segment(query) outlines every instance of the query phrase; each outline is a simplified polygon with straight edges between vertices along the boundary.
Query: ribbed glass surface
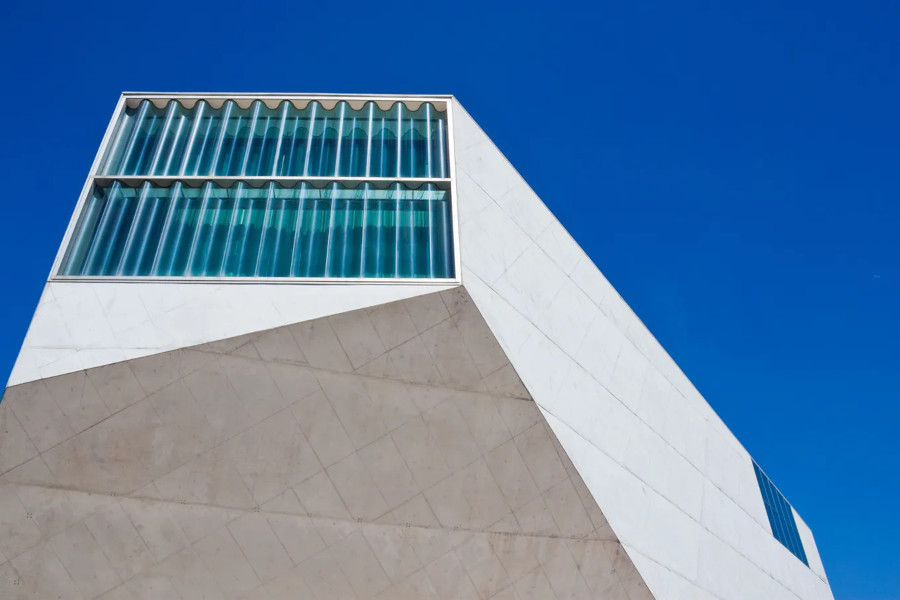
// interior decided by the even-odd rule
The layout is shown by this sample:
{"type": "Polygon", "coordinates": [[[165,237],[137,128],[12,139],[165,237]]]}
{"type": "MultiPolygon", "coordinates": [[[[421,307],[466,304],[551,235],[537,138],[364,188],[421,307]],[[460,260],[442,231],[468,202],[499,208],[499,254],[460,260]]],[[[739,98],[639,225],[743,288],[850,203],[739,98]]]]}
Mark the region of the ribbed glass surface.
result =
{"type": "Polygon", "coordinates": [[[225,101],[221,108],[215,109],[202,99],[189,109],[172,100],[163,108],[157,108],[147,99],[137,107],[125,110],[100,171],[102,175],[144,176],[261,176],[390,177],[445,178],[449,176],[446,113],[438,110],[429,102],[412,111],[399,101],[389,109],[381,109],[372,101],[356,111],[345,101],[328,110],[315,100],[300,110],[286,100],[273,110],[258,100],[243,110],[232,100],[225,101]]]}
{"type": "Polygon", "coordinates": [[[336,182],[325,184],[298,183],[290,187],[270,181],[257,189],[241,181],[227,188],[210,181],[194,188],[178,181],[166,188],[146,182],[135,188],[116,181],[107,186],[96,186],[86,203],[60,274],[74,276],[249,277],[362,277],[385,278],[453,278],[452,233],[449,193],[428,183],[414,190],[399,182],[383,190],[367,183],[352,187],[336,182]]]}
{"type": "Polygon", "coordinates": [[[808,565],[807,559],[797,528],[792,509],[782,494],[754,461],[753,465],[762,495],[767,513],[774,536],[791,552],[804,563],[808,565]]]}

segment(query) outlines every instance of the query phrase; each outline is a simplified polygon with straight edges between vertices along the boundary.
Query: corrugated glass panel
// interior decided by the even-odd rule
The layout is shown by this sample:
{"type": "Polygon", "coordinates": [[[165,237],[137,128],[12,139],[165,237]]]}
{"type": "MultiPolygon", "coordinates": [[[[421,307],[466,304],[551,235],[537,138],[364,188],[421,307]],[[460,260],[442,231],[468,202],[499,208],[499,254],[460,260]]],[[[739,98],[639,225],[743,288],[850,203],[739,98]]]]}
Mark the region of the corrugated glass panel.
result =
{"type": "Polygon", "coordinates": [[[255,188],[242,181],[227,187],[210,181],[193,188],[179,181],[166,188],[147,181],[135,188],[114,180],[110,185],[96,185],[85,206],[60,273],[67,276],[174,277],[304,277],[453,278],[452,224],[449,193],[429,183],[413,188],[398,182],[382,190],[369,182],[353,186],[337,182],[313,184],[306,182],[286,186],[272,181],[255,188]]]}
{"type": "Polygon", "coordinates": [[[143,100],[137,107],[125,109],[100,170],[101,175],[124,176],[247,176],[445,178],[449,176],[446,114],[427,101],[413,111],[398,101],[389,109],[381,109],[373,101],[356,110],[343,100],[329,110],[314,100],[302,109],[285,100],[273,110],[257,99],[243,110],[234,100],[226,100],[219,109],[202,100],[189,109],[173,99],[163,108],[157,108],[148,100],[143,100]]]}
{"type": "Polygon", "coordinates": [[[755,461],[752,461],[773,534],[783,545],[803,562],[808,565],[807,559],[797,528],[792,509],[784,497],[755,461]]]}

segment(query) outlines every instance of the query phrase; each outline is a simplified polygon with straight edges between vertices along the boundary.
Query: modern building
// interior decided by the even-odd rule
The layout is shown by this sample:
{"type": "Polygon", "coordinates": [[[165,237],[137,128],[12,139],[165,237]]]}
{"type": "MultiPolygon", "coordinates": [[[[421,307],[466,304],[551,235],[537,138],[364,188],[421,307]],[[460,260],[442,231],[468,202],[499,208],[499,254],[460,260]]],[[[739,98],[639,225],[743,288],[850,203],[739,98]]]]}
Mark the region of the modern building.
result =
{"type": "Polygon", "coordinates": [[[50,599],[403,599],[816,600],[833,598],[811,531],[647,329],[454,97],[126,93],[119,101],[56,259],[0,405],[0,597],[50,599]]]}

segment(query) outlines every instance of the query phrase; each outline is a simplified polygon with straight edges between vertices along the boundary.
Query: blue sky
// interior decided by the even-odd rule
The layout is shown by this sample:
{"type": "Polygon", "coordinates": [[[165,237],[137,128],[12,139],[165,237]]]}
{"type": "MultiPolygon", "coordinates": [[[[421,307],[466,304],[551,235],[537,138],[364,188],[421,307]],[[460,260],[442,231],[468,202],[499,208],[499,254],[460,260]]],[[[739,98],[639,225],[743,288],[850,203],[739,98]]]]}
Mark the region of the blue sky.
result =
{"type": "Polygon", "coordinates": [[[456,95],[603,271],[810,525],[839,600],[900,598],[898,559],[900,462],[896,431],[900,415],[900,251],[897,238],[900,221],[900,4],[888,1],[719,2],[690,0],[571,3],[271,2],[147,2],[83,3],[6,0],[0,4],[0,106],[4,121],[0,165],[5,198],[0,240],[5,279],[0,325],[0,377],[10,371],[58,245],[120,90],[451,93],[456,95]]]}

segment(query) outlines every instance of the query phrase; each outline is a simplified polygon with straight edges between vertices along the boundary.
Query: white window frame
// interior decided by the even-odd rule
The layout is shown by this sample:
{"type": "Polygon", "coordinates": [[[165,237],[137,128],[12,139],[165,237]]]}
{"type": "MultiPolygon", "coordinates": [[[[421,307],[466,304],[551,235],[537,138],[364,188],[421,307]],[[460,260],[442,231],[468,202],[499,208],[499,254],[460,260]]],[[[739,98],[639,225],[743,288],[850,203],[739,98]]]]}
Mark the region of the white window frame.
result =
{"type": "Polygon", "coordinates": [[[448,95],[380,95],[344,94],[290,94],[172,93],[124,92],[119,99],[87,177],[53,264],[49,280],[54,282],[217,283],[247,284],[252,283],[306,284],[369,284],[444,285],[461,283],[461,260],[459,248],[459,221],[456,197],[456,167],[453,128],[453,97],[448,95]],[[149,276],[77,276],[60,274],[60,270],[85,206],[96,184],[108,183],[112,180],[169,184],[175,181],[212,181],[234,183],[241,181],[310,182],[329,181],[354,185],[363,182],[402,182],[416,185],[431,183],[448,190],[450,203],[454,269],[454,278],[376,278],[300,277],[207,277],[187,276],[171,277],[149,276]],[[242,103],[250,103],[257,100],[277,104],[285,100],[290,101],[348,102],[417,103],[429,102],[446,109],[449,170],[449,178],[404,178],[320,176],[213,176],[116,176],[99,174],[100,166],[105,157],[113,135],[126,106],[139,103],[147,99],[157,104],[166,104],[170,101],[233,100],[242,103]]]}

